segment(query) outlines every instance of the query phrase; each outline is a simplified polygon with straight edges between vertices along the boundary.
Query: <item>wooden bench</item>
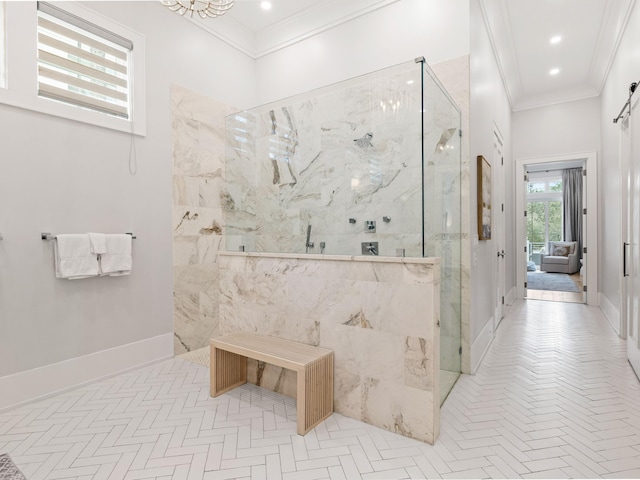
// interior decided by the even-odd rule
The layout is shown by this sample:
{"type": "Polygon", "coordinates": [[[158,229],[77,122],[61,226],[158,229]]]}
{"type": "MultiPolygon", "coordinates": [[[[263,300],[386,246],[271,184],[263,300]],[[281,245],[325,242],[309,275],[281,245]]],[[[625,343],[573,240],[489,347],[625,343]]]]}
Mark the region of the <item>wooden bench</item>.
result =
{"type": "Polygon", "coordinates": [[[247,379],[247,357],[288,369],[296,371],[297,375],[297,433],[302,436],[333,413],[333,351],[283,339],[247,332],[238,332],[232,334],[212,339],[210,343],[211,352],[210,385],[210,395],[215,397],[245,383],[247,379]]]}

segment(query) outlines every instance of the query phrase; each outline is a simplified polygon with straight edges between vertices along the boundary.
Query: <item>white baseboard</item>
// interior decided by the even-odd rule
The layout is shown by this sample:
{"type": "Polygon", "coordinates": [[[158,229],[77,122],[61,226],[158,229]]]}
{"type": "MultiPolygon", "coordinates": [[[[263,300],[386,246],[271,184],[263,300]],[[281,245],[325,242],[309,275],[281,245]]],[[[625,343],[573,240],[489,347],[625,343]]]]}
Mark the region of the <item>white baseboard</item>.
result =
{"type": "Polygon", "coordinates": [[[494,338],[493,325],[494,321],[492,316],[485,325],[478,336],[473,342],[471,348],[471,373],[475,374],[488,350],[494,338]]]}
{"type": "Polygon", "coordinates": [[[599,291],[599,304],[600,308],[607,319],[616,333],[620,336],[621,332],[621,321],[619,309],[604,295],[599,291]]]}
{"type": "Polygon", "coordinates": [[[507,305],[511,305],[515,302],[516,298],[516,288],[515,286],[510,289],[505,298],[505,304],[507,305]]]}
{"type": "Polygon", "coordinates": [[[54,395],[62,393],[71,389],[173,357],[173,332],[67,360],[11,375],[0,377],[0,414],[4,411],[54,395]]]}

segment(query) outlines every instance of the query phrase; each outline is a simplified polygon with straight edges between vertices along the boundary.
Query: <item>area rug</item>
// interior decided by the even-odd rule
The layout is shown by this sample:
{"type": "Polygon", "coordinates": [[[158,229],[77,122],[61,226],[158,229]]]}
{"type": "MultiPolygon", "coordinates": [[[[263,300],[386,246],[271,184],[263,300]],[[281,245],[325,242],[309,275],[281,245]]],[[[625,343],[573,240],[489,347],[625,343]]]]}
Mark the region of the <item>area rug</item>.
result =
{"type": "Polygon", "coordinates": [[[8,454],[2,454],[0,457],[0,480],[26,480],[26,478],[17,467],[13,462],[8,454]]]}
{"type": "Polygon", "coordinates": [[[579,290],[568,274],[560,273],[536,272],[527,272],[527,288],[533,290],[565,291],[566,292],[579,292],[579,290]]]}

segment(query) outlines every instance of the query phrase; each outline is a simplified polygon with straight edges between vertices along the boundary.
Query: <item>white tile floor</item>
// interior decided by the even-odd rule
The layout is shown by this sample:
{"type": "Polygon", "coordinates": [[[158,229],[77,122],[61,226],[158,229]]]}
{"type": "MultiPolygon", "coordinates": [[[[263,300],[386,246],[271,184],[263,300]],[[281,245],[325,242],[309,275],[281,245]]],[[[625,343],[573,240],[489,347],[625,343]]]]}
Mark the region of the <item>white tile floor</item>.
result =
{"type": "Polygon", "coordinates": [[[625,359],[625,343],[614,334],[598,309],[584,305],[532,301],[517,303],[505,318],[477,376],[461,376],[442,409],[442,434],[434,447],[366,425],[336,414],[302,438],[295,434],[295,401],[247,384],[215,400],[208,397],[208,372],[206,367],[176,359],[85,387],[0,415],[0,453],[8,452],[30,480],[68,478],[83,479],[218,479],[233,478],[274,479],[439,478],[499,478],[640,477],[640,384],[625,359]]]}

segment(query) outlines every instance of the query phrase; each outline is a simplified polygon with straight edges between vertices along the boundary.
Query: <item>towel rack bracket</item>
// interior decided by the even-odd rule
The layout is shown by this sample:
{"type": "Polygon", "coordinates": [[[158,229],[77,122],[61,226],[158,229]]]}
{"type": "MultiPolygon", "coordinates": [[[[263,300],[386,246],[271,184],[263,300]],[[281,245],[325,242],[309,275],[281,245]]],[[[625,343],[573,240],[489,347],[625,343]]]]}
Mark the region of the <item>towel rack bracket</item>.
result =
{"type": "MultiPolygon", "coordinates": [[[[50,241],[55,239],[55,235],[49,232],[42,232],[41,235],[41,239],[44,240],[50,241]]],[[[126,234],[131,236],[133,240],[137,238],[132,232],[126,232],[126,234]]]]}

